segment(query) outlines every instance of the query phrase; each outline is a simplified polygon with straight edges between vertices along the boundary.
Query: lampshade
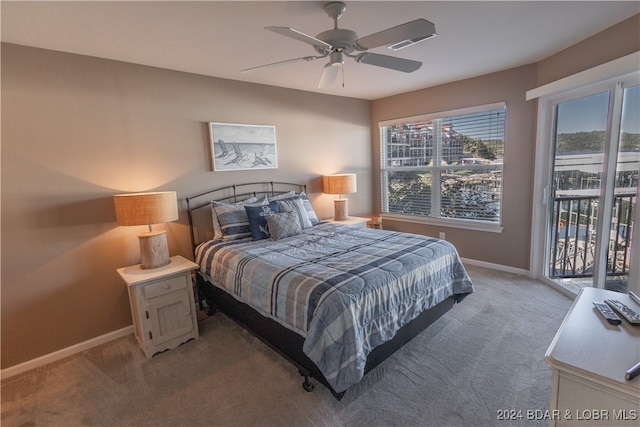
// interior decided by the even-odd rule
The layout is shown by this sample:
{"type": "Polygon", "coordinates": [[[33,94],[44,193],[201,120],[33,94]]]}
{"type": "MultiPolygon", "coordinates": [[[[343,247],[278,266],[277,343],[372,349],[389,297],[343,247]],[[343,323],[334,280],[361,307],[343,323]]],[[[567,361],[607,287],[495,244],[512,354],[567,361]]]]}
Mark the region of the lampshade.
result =
{"type": "Polygon", "coordinates": [[[169,191],[165,192],[133,193],[128,194],[114,195],[114,201],[117,223],[124,226],[143,225],[148,225],[149,231],[138,235],[140,247],[141,268],[150,269],[169,264],[170,260],[169,256],[165,230],[153,231],[152,224],[161,223],[178,220],[178,213],[176,192],[169,191]]]}
{"type": "Polygon", "coordinates": [[[167,191],[165,192],[133,193],[128,194],[114,195],[114,201],[117,221],[118,225],[128,226],[139,225],[148,225],[178,220],[177,198],[175,191],[167,191]]]}
{"type": "Polygon", "coordinates": [[[354,193],[357,191],[356,178],[356,174],[335,174],[333,175],[327,175],[323,176],[323,189],[324,193],[333,194],[343,194],[354,193]]]}
{"type": "Polygon", "coordinates": [[[343,221],[348,219],[348,200],[342,198],[342,194],[353,193],[357,191],[356,180],[356,174],[336,174],[332,175],[323,175],[323,192],[330,194],[339,194],[341,198],[334,200],[334,220],[339,221],[343,221]]]}

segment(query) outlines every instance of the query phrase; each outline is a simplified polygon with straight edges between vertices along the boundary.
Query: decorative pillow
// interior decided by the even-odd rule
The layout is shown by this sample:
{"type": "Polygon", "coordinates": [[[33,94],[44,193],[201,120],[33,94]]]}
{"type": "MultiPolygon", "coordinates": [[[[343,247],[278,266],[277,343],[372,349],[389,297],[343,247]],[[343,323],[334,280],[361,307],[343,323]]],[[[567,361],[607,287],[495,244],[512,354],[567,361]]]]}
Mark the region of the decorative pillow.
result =
{"type": "Polygon", "coordinates": [[[212,202],[220,227],[222,235],[222,240],[226,241],[238,239],[251,236],[248,217],[244,206],[257,206],[269,204],[265,198],[254,203],[248,203],[244,202],[229,204],[230,203],[212,202]]]}
{"type": "Polygon", "coordinates": [[[244,206],[248,217],[251,236],[253,241],[269,238],[270,236],[267,224],[266,216],[281,212],[280,211],[278,202],[272,202],[267,205],[253,206],[244,206]]]}
{"type": "Polygon", "coordinates": [[[306,211],[311,224],[314,225],[318,224],[320,221],[317,216],[310,202],[306,193],[302,192],[301,194],[300,192],[300,197],[303,203],[303,205],[306,211]]]}
{"type": "Polygon", "coordinates": [[[298,220],[298,214],[295,212],[285,212],[267,216],[266,218],[271,240],[278,240],[299,234],[302,232],[302,228],[298,220]]]}
{"type": "Polygon", "coordinates": [[[277,201],[280,207],[280,212],[294,212],[298,215],[298,219],[302,229],[312,228],[306,209],[304,208],[303,201],[300,197],[295,197],[289,199],[281,200],[277,201]]]}
{"type": "MultiPolygon", "coordinates": [[[[219,221],[215,209],[214,210],[215,205],[221,205],[226,204],[222,202],[213,201],[211,202],[212,222],[214,234],[213,239],[216,240],[222,239],[223,235],[219,221]]],[[[255,203],[259,202],[257,197],[252,197],[248,199],[241,202],[236,203],[225,203],[227,204],[237,204],[241,205],[255,203]]]]}

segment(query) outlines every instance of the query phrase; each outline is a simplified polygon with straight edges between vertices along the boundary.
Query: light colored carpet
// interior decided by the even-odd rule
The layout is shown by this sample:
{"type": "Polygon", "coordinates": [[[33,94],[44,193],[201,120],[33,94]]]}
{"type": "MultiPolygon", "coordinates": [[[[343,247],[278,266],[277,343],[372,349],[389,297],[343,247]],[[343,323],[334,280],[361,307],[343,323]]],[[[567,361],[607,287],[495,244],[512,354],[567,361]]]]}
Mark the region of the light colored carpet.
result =
{"type": "MultiPolygon", "coordinates": [[[[3,380],[1,386],[1,426],[203,426],[207,425],[266,426],[463,426],[518,425],[497,420],[498,410],[546,410],[549,405],[551,375],[543,357],[572,301],[544,284],[520,276],[469,266],[476,291],[381,365],[372,371],[339,402],[320,384],[311,394],[301,389],[302,379],[294,367],[222,314],[217,314],[199,322],[201,337],[147,360],[131,335],[46,366],[3,380]]],[[[530,420],[522,419],[519,425],[537,425],[530,420]]]]}

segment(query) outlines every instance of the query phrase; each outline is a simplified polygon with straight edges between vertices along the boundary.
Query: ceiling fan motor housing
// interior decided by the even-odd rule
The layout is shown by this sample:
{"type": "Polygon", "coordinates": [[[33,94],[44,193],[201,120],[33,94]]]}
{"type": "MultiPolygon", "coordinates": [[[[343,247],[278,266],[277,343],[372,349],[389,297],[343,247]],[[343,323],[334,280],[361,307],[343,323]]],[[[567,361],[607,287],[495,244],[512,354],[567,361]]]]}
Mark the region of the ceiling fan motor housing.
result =
{"type": "MultiPolygon", "coordinates": [[[[333,47],[333,51],[340,51],[349,53],[355,49],[355,42],[358,38],[357,34],[352,30],[336,28],[319,33],[316,38],[327,43],[333,47]]],[[[329,54],[332,50],[325,47],[316,47],[317,51],[322,54],[329,54]]]]}

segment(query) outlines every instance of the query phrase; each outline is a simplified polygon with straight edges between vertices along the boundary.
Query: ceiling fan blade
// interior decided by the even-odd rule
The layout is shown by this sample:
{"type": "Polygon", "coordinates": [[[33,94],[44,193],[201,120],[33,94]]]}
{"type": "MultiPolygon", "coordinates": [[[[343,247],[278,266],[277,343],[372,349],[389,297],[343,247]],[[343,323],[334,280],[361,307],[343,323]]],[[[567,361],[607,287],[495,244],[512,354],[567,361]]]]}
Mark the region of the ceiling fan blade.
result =
{"type": "Polygon", "coordinates": [[[281,61],[276,62],[262,65],[249,68],[241,70],[241,72],[249,72],[258,69],[267,68],[281,65],[291,63],[305,61],[310,61],[326,57],[327,55],[322,56],[310,56],[302,57],[281,61]]]}
{"type": "Polygon", "coordinates": [[[316,47],[322,48],[330,50],[333,49],[331,45],[323,41],[316,38],[303,33],[289,27],[284,27],[270,26],[264,28],[266,29],[282,35],[288,37],[298,40],[316,47]]]}
{"type": "Polygon", "coordinates": [[[325,65],[317,88],[325,88],[334,84],[336,80],[337,75],[342,65],[341,63],[329,63],[325,65]]]}
{"type": "Polygon", "coordinates": [[[358,63],[362,63],[382,67],[407,73],[410,73],[417,70],[422,66],[422,62],[395,57],[367,52],[364,52],[357,55],[355,59],[358,63]]]}
{"type": "Polygon", "coordinates": [[[396,50],[415,44],[437,35],[435,25],[431,22],[425,19],[421,18],[366,36],[356,40],[356,49],[361,51],[388,45],[391,49],[396,50]]]}

